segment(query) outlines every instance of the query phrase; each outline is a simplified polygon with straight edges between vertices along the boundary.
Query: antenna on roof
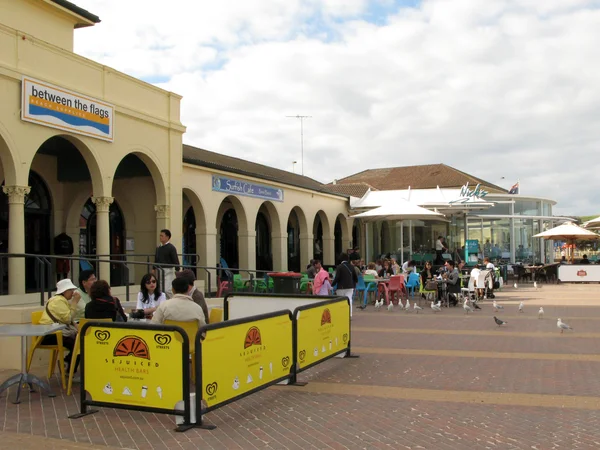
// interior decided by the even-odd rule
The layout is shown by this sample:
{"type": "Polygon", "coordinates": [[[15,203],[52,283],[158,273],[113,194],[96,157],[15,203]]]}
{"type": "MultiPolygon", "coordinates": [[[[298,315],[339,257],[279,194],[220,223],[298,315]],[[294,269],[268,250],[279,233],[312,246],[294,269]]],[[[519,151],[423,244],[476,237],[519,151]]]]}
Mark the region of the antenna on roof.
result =
{"type": "Polygon", "coordinates": [[[301,174],[304,175],[303,154],[303,120],[307,118],[311,118],[313,116],[303,115],[296,115],[294,116],[287,116],[285,117],[291,118],[295,118],[300,119],[301,127],[301,174]]]}

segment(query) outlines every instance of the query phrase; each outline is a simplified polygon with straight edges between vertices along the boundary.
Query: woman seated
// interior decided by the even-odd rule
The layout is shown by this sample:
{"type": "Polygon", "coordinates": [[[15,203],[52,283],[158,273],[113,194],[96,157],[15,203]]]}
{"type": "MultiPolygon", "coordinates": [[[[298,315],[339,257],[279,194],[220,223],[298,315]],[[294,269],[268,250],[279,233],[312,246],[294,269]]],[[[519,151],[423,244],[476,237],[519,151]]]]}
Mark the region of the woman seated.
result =
{"type": "Polygon", "coordinates": [[[424,287],[427,282],[427,281],[434,280],[435,277],[432,268],[432,264],[430,261],[426,261],[425,264],[424,268],[421,272],[420,274],[423,285],[424,287]]]}
{"type": "Polygon", "coordinates": [[[141,281],[140,290],[138,294],[137,303],[136,307],[138,310],[143,309],[146,316],[151,316],[162,302],[167,300],[166,296],[160,289],[157,279],[154,274],[149,273],[144,276],[141,281]]]}
{"type": "Polygon", "coordinates": [[[380,270],[378,274],[380,278],[388,277],[394,274],[389,260],[388,261],[387,259],[383,261],[383,266],[381,270],[380,270]]]}
{"type": "Polygon", "coordinates": [[[117,322],[127,322],[127,317],[118,298],[112,296],[110,287],[107,281],[103,280],[97,280],[92,286],[90,292],[91,301],[85,306],[85,319],[102,319],[109,318],[117,322]]]}

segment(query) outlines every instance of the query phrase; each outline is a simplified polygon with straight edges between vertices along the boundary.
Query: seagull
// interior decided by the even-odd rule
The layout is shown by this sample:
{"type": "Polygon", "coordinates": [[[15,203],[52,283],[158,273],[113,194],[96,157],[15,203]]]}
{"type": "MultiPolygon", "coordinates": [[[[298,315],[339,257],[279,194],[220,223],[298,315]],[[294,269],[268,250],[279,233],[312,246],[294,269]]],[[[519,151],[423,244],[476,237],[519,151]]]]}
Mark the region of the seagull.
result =
{"type": "MultiPolygon", "coordinates": [[[[390,301],[387,307],[388,312],[389,311],[392,311],[393,309],[393,301],[390,301]]],[[[383,303],[383,300],[382,301],[383,303]]]]}
{"type": "Polygon", "coordinates": [[[423,309],[419,306],[418,306],[416,302],[414,302],[413,308],[416,313],[419,314],[417,313],[423,309]]]}
{"type": "Polygon", "coordinates": [[[494,299],[493,303],[493,307],[495,312],[498,312],[498,310],[502,310],[505,308],[501,305],[499,305],[494,299]]]}
{"type": "Polygon", "coordinates": [[[495,316],[494,315],[494,319],[496,323],[499,327],[503,325],[505,325],[508,323],[504,321],[500,319],[499,319],[495,316]]]}
{"type": "Polygon", "coordinates": [[[524,303],[522,300],[519,305],[518,310],[519,313],[523,313],[524,311],[524,303]]]}
{"type": "Polygon", "coordinates": [[[377,309],[379,309],[383,304],[383,299],[382,299],[380,304],[379,300],[376,300],[375,307],[377,309]]]}
{"type": "Polygon", "coordinates": [[[468,299],[465,299],[463,306],[463,310],[464,309],[466,314],[468,315],[469,312],[473,312],[473,310],[468,304],[468,299]]]}
{"type": "Polygon", "coordinates": [[[434,304],[433,300],[432,302],[431,300],[431,309],[432,309],[434,313],[439,312],[441,312],[441,308],[439,304],[434,304]]]}
{"type": "Polygon", "coordinates": [[[538,319],[543,319],[544,315],[544,312],[543,307],[540,307],[539,311],[538,312],[538,319]]]}
{"type": "Polygon", "coordinates": [[[557,327],[561,330],[561,334],[562,334],[564,330],[574,330],[567,324],[562,322],[560,318],[558,318],[557,323],[557,327]]]}
{"type": "Polygon", "coordinates": [[[410,301],[407,299],[406,303],[405,308],[404,308],[406,312],[409,312],[410,310],[410,301]]]}
{"type": "Polygon", "coordinates": [[[542,285],[540,285],[542,284],[538,285],[537,281],[534,281],[534,288],[537,289],[541,289],[542,287],[542,285]]]}
{"type": "Polygon", "coordinates": [[[513,288],[516,289],[518,288],[518,286],[516,282],[513,284],[513,288]]]}

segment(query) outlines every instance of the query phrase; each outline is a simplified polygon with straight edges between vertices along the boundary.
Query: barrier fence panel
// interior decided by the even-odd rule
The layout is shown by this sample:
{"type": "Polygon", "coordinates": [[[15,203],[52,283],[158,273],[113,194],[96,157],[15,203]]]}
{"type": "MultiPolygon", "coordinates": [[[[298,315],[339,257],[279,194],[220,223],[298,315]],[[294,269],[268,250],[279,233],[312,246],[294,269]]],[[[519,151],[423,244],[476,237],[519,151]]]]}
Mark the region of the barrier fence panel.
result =
{"type": "Polygon", "coordinates": [[[215,427],[203,424],[201,415],[277,383],[293,377],[293,332],[292,315],[289,310],[279,311],[208,325],[201,328],[196,337],[196,426],[213,429],[215,427]]]}
{"type": "Polygon", "coordinates": [[[294,377],[291,381],[296,384],[296,374],[339,354],[345,353],[345,357],[351,357],[351,347],[350,306],[348,298],[344,296],[309,305],[301,306],[296,309],[293,314],[294,334],[294,346],[295,366],[294,377]]]}
{"type": "Polygon", "coordinates": [[[230,293],[225,296],[224,303],[224,320],[237,319],[254,315],[267,313],[284,309],[288,309],[291,311],[298,307],[322,302],[329,299],[340,298],[337,296],[319,296],[292,294],[271,294],[249,293],[230,293]]]}
{"type": "Polygon", "coordinates": [[[176,431],[184,431],[194,426],[190,422],[191,407],[190,402],[189,346],[187,334],[180,327],[161,325],[141,325],[137,327],[130,324],[98,322],[89,322],[80,329],[81,347],[80,369],[81,373],[81,388],[80,413],[69,417],[78,418],[98,411],[88,409],[89,405],[177,415],[183,416],[183,423],[177,427],[176,431]],[[176,403],[183,401],[184,410],[176,409],[176,403]]]}

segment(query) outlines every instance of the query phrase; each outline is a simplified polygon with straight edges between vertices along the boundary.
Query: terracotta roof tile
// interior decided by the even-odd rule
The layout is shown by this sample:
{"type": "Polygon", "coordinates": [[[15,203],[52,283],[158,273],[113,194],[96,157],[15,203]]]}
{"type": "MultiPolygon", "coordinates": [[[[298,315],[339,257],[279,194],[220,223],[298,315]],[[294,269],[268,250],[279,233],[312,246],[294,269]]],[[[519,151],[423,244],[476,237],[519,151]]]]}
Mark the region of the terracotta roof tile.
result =
{"type": "Polygon", "coordinates": [[[360,183],[328,184],[327,187],[330,191],[341,193],[355,197],[362,198],[369,189],[373,191],[377,189],[370,185],[362,182],[360,183]]]}
{"type": "Polygon", "coordinates": [[[330,190],[328,186],[308,177],[256,163],[251,162],[246,160],[217,153],[183,144],[183,162],[191,164],[223,171],[249,176],[315,191],[345,197],[349,195],[330,190]]]}
{"type": "Polygon", "coordinates": [[[410,188],[414,189],[443,188],[459,188],[467,182],[473,186],[479,183],[491,192],[506,193],[506,189],[493,184],[444,164],[434,164],[430,165],[409,166],[375,169],[369,169],[338,180],[336,185],[364,183],[372,186],[379,190],[400,190],[410,188]]]}

